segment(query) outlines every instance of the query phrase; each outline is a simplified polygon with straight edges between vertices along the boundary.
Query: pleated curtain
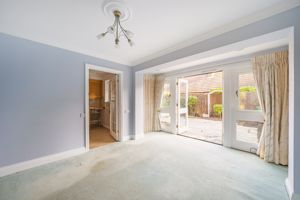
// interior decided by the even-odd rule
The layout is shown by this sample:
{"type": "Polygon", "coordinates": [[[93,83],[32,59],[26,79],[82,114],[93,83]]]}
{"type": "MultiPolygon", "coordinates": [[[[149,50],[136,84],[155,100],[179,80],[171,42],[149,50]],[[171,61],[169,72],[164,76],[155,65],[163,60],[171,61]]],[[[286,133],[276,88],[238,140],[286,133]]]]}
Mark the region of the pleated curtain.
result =
{"type": "Polygon", "coordinates": [[[165,79],[163,75],[155,75],[155,83],[154,100],[154,118],[153,131],[161,131],[161,126],[159,117],[160,113],[160,107],[162,96],[164,84],[164,81],[165,79]]]}
{"type": "Polygon", "coordinates": [[[148,74],[144,75],[144,132],[149,132],[160,131],[161,129],[159,117],[160,109],[160,104],[162,96],[164,81],[164,77],[161,75],[157,75],[148,74]]]}
{"type": "Polygon", "coordinates": [[[254,77],[256,83],[258,95],[264,116],[264,124],[258,147],[257,154],[265,161],[283,165],[288,165],[288,52],[287,50],[251,58],[254,77]]]}
{"type": "Polygon", "coordinates": [[[144,132],[150,132],[153,130],[154,118],[154,100],[155,82],[155,77],[154,75],[146,74],[148,75],[144,75],[144,132]]]}

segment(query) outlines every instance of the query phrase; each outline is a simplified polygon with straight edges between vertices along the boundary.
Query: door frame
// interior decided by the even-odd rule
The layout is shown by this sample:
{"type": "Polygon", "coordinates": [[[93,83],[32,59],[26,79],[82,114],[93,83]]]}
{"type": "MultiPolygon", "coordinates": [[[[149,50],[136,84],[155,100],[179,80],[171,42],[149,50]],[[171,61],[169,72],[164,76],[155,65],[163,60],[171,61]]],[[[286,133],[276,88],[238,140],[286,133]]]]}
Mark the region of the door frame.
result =
{"type": "MultiPolygon", "coordinates": [[[[227,114],[228,110],[229,110],[225,104],[224,100],[225,98],[225,90],[227,94],[229,86],[225,86],[225,76],[224,78],[225,71],[229,71],[228,70],[227,64],[222,65],[213,65],[212,67],[203,69],[194,70],[186,72],[182,72],[173,74],[166,74],[166,79],[175,80],[175,85],[176,85],[175,89],[171,91],[172,93],[176,95],[172,95],[175,96],[174,100],[172,101],[176,102],[172,108],[175,111],[171,114],[174,114],[170,117],[175,119],[174,126],[174,131],[172,131],[172,133],[180,135],[178,132],[177,124],[179,123],[178,116],[178,110],[177,103],[179,107],[179,96],[178,91],[179,83],[179,79],[184,79],[184,77],[187,77],[200,75],[219,72],[222,72],[223,76],[222,77],[222,83],[223,87],[222,98],[223,109],[222,126],[222,141],[223,141],[222,145],[228,147],[230,147],[231,143],[227,142],[228,138],[224,143],[225,138],[224,134],[225,130],[229,128],[225,125],[224,115],[227,114]]],[[[188,92],[187,95],[189,94],[188,92]]]]}
{"type": "MultiPolygon", "coordinates": [[[[234,148],[235,144],[232,138],[236,135],[232,132],[235,131],[235,127],[233,127],[233,123],[235,119],[232,107],[235,106],[232,95],[234,93],[232,90],[233,86],[232,77],[234,73],[238,70],[240,71],[250,66],[250,58],[246,58],[244,59],[232,62],[214,65],[210,67],[203,69],[194,70],[186,72],[182,72],[174,74],[169,74],[171,75],[166,74],[166,78],[174,78],[179,80],[181,78],[198,75],[211,73],[218,72],[222,72],[223,75],[222,80],[223,89],[222,96],[222,103],[223,107],[222,116],[222,145],[230,148],[234,148]]],[[[176,103],[178,100],[178,92],[177,85],[176,90],[176,103]]],[[[176,114],[176,124],[179,122],[176,114]]],[[[178,134],[178,127],[176,130],[176,134],[178,134]]],[[[175,118],[174,114],[171,118],[175,118]]]]}
{"type": "Polygon", "coordinates": [[[122,141],[123,135],[124,118],[125,116],[123,110],[124,100],[123,89],[122,91],[123,85],[123,72],[121,71],[109,68],[90,64],[85,64],[85,115],[85,124],[84,122],[85,128],[85,147],[86,151],[89,151],[89,70],[94,70],[99,71],[116,74],[119,78],[118,96],[119,96],[118,109],[119,113],[118,118],[118,128],[119,132],[116,139],[118,141],[122,141]]]}

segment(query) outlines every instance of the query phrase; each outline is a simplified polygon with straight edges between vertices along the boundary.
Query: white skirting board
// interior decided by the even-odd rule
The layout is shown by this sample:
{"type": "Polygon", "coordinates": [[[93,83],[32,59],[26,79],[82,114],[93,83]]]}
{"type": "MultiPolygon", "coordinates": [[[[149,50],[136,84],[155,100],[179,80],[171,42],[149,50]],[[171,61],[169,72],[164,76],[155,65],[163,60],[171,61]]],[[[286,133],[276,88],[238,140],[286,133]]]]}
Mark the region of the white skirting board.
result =
{"type": "Polygon", "coordinates": [[[120,142],[122,142],[132,140],[136,140],[144,138],[144,134],[140,134],[136,135],[134,134],[129,135],[123,136],[120,142]]]}
{"type": "Polygon", "coordinates": [[[285,186],[289,197],[290,199],[291,200],[300,200],[300,195],[295,193],[294,194],[294,190],[293,192],[292,189],[288,180],[288,178],[286,178],[285,182],[285,186]]]}
{"type": "Polygon", "coordinates": [[[18,172],[32,168],[39,166],[56,161],[64,159],[81,154],[86,152],[85,146],[80,148],[74,149],[59,153],[46,156],[30,160],[18,163],[12,165],[6,166],[0,168],[0,177],[1,177],[18,172]]]}
{"type": "Polygon", "coordinates": [[[125,135],[127,136],[123,136],[120,141],[121,142],[132,140],[134,140],[134,136],[132,135],[125,135]]]}

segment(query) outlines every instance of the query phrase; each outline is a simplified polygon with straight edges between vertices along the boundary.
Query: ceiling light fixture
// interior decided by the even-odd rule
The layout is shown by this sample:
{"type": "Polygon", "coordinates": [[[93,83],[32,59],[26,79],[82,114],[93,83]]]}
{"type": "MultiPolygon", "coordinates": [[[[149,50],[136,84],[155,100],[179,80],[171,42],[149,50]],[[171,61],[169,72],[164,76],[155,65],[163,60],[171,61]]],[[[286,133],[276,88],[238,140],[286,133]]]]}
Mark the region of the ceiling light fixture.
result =
{"type": "Polygon", "coordinates": [[[115,40],[114,38],[115,47],[117,48],[119,47],[120,39],[121,37],[125,37],[127,40],[130,46],[134,46],[134,42],[132,41],[133,33],[122,26],[121,21],[124,21],[129,19],[130,15],[130,11],[125,5],[122,1],[107,1],[104,5],[104,13],[111,16],[112,15],[115,19],[113,25],[109,26],[106,31],[98,35],[97,36],[98,39],[105,37],[108,33],[114,35],[115,40]]]}

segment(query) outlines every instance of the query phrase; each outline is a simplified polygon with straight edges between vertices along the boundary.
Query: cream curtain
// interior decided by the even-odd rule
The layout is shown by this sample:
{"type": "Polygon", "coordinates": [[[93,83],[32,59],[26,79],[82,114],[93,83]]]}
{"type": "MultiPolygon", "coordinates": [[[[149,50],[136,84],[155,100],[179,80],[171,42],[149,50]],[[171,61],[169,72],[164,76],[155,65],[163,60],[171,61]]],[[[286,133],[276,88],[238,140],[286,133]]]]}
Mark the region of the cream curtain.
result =
{"type": "Polygon", "coordinates": [[[159,131],[161,130],[160,124],[159,117],[160,104],[163,90],[164,81],[164,77],[161,75],[156,75],[146,74],[148,75],[144,75],[144,131],[146,132],[159,131]]]}
{"type": "Polygon", "coordinates": [[[165,79],[163,75],[156,75],[155,78],[155,83],[154,100],[154,104],[155,102],[154,109],[154,119],[153,130],[156,131],[160,131],[161,129],[160,121],[159,117],[160,111],[160,105],[163,91],[164,81],[165,79]]]}
{"type": "Polygon", "coordinates": [[[153,131],[154,117],[154,100],[155,82],[155,77],[156,76],[147,74],[148,75],[144,75],[144,130],[145,132],[149,132],[153,131]]]}
{"type": "Polygon", "coordinates": [[[288,165],[288,50],[256,57],[252,59],[253,72],[257,87],[258,94],[265,120],[261,136],[257,153],[260,157],[269,162],[273,162],[277,164],[288,165]]]}

